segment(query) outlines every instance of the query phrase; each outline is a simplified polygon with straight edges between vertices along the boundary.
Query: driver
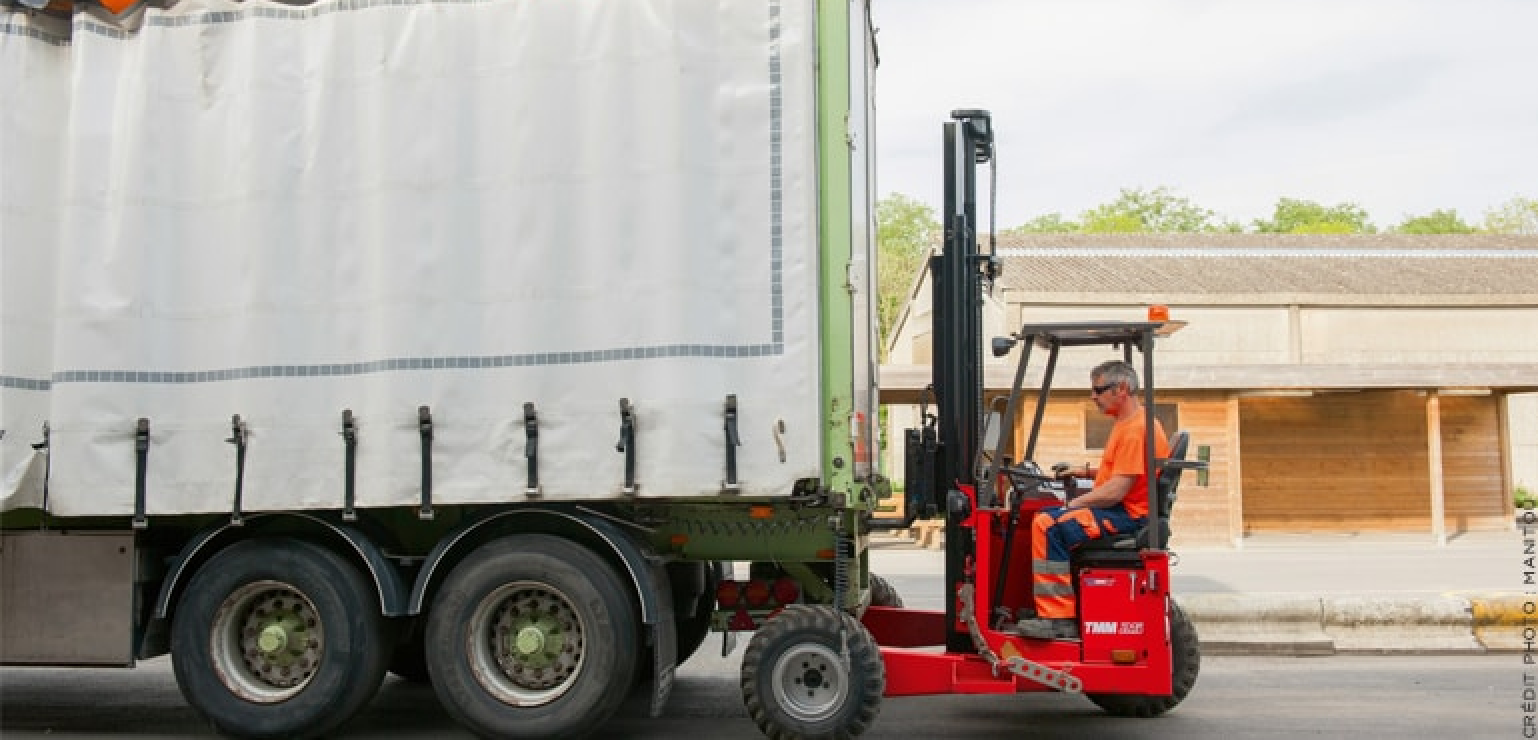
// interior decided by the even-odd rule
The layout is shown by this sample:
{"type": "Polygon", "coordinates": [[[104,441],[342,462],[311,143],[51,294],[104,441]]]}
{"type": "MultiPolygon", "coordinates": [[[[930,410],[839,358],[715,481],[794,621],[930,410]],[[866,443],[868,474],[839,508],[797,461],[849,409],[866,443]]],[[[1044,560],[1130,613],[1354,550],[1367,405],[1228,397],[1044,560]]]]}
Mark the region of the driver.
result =
{"type": "MultiPolygon", "coordinates": [[[[1091,371],[1091,397],[1101,412],[1115,419],[1096,475],[1093,489],[1057,507],[1048,507],[1038,512],[1032,521],[1032,565],[1035,614],[1019,621],[1017,631],[1026,637],[1073,639],[1079,638],[1068,554],[1088,540],[1135,531],[1146,522],[1148,507],[1147,477],[1145,473],[1145,410],[1137,397],[1138,381],[1135,370],[1123,361],[1108,361],[1091,371]]],[[[1155,457],[1167,458],[1170,449],[1162,426],[1155,420],[1155,457]]]]}

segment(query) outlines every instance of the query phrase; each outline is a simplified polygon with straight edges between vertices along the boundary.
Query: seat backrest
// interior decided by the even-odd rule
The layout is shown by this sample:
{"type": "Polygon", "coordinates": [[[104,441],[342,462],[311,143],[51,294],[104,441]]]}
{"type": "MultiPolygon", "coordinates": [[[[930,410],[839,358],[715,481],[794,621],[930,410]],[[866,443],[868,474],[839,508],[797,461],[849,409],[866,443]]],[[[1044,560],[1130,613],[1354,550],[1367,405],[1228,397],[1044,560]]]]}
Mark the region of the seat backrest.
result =
{"type": "MultiPolygon", "coordinates": [[[[1167,520],[1172,510],[1183,469],[1178,466],[1165,465],[1161,469],[1156,480],[1156,487],[1160,500],[1160,515],[1167,520]]],[[[1189,432],[1181,429],[1170,439],[1170,450],[1167,460],[1185,460],[1189,443],[1189,432]]]]}
{"type": "MultiPolygon", "coordinates": [[[[1167,546],[1171,531],[1169,522],[1183,468],[1177,465],[1162,465],[1155,482],[1159,498],[1159,525],[1157,535],[1147,524],[1137,532],[1136,541],[1138,547],[1163,549],[1167,546]]],[[[1184,461],[1189,443],[1189,433],[1181,429],[1170,440],[1170,451],[1166,461],[1184,461]]]]}

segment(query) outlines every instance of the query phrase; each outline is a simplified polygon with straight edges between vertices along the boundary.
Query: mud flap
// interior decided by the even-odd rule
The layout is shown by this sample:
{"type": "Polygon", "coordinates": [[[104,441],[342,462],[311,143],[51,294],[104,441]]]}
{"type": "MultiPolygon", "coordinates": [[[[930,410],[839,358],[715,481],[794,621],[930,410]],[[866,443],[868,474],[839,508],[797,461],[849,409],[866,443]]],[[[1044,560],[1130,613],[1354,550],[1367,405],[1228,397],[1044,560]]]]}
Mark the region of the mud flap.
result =
{"type": "Polygon", "coordinates": [[[677,638],[671,584],[663,564],[656,560],[649,560],[653,585],[663,590],[656,600],[657,611],[655,621],[651,625],[654,654],[653,665],[653,689],[650,707],[650,716],[654,718],[661,716],[671,693],[675,677],[677,653],[677,638]]]}

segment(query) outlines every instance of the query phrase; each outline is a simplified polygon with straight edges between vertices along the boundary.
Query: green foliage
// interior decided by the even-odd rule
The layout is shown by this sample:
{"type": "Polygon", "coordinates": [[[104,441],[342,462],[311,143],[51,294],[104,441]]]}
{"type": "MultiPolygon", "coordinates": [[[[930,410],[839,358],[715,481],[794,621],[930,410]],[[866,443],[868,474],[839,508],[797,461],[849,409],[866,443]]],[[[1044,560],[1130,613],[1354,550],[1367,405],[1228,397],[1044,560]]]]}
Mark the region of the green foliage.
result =
{"type": "Polygon", "coordinates": [[[1515,506],[1519,509],[1538,509],[1538,495],[1536,495],[1524,485],[1518,484],[1514,489],[1513,493],[1515,506]]]}
{"type": "Polygon", "coordinates": [[[930,250],[938,244],[941,228],[933,208],[909,196],[894,192],[876,203],[877,231],[877,311],[882,341],[882,354],[884,360],[886,339],[908,297],[908,292],[930,250]]]}
{"type": "Polygon", "coordinates": [[[1538,199],[1526,198],[1518,196],[1486,212],[1485,216],[1484,229],[1492,233],[1530,235],[1538,235],[1538,199]]]}
{"type": "Polygon", "coordinates": [[[1369,234],[1376,233],[1376,227],[1371,223],[1365,210],[1353,203],[1340,203],[1333,206],[1325,206],[1317,202],[1283,197],[1278,201],[1271,220],[1258,219],[1254,221],[1255,232],[1266,233],[1321,234],[1342,233],[1369,234]]]}
{"type": "Polygon", "coordinates": [[[1463,234],[1472,233],[1476,230],[1460,218],[1455,209],[1440,210],[1440,209],[1423,216],[1415,217],[1408,217],[1392,230],[1399,233],[1414,234],[1463,234]]]}
{"type": "MultiPolygon", "coordinates": [[[[1196,205],[1164,185],[1151,189],[1122,189],[1117,199],[1084,211],[1077,220],[1069,220],[1057,212],[1040,215],[1021,225],[1003,230],[1001,234],[1201,232],[1244,233],[1244,225],[1196,205]]],[[[1329,206],[1313,201],[1283,197],[1277,201],[1272,218],[1252,221],[1253,230],[1258,233],[1326,234],[1367,234],[1378,233],[1367,212],[1355,203],[1345,202],[1329,206]]],[[[1465,234],[1483,231],[1492,233],[1538,235],[1538,200],[1518,196],[1486,212],[1482,228],[1464,221],[1454,209],[1438,209],[1422,216],[1409,216],[1388,231],[1409,234],[1465,234]]]]}
{"type": "Polygon", "coordinates": [[[1152,231],[1137,214],[1116,210],[1109,203],[1085,212],[1081,227],[1082,233],[1143,233],[1152,231]]]}
{"type": "Polygon", "coordinates": [[[1148,190],[1140,188],[1122,189],[1117,199],[1086,211],[1080,218],[1080,230],[1085,233],[1151,232],[1210,232],[1218,230],[1215,212],[1195,205],[1187,198],[1175,195],[1172,189],[1165,185],[1148,190]]]}
{"type": "Polygon", "coordinates": [[[1076,222],[1064,220],[1060,213],[1054,212],[1039,216],[1019,226],[1003,230],[1003,234],[1059,233],[1074,233],[1080,231],[1080,225],[1076,222]]]}

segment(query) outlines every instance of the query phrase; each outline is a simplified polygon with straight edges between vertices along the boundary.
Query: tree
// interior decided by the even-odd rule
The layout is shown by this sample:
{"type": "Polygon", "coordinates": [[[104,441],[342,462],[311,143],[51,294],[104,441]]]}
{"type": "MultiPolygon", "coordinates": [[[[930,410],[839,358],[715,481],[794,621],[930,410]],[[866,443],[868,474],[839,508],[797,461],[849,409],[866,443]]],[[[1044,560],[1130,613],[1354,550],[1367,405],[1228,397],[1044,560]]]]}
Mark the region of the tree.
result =
{"type": "Polygon", "coordinates": [[[1484,229],[1492,233],[1509,234],[1538,235],[1538,199],[1527,198],[1518,196],[1486,212],[1485,216],[1484,229]]]}
{"type": "Polygon", "coordinates": [[[939,242],[941,227],[933,208],[911,197],[894,192],[876,203],[878,267],[877,274],[877,310],[884,356],[887,337],[906,301],[913,281],[930,250],[939,242]]]}
{"type": "Polygon", "coordinates": [[[1003,230],[1003,234],[1061,233],[1074,233],[1080,231],[1080,225],[1076,222],[1064,220],[1060,213],[1054,212],[1039,216],[1019,226],[1003,230]]]}
{"type": "Polygon", "coordinates": [[[1462,220],[1454,209],[1442,210],[1438,209],[1424,216],[1414,217],[1408,217],[1392,230],[1399,233],[1414,234],[1460,234],[1473,233],[1475,229],[1462,220]]]}
{"type": "Polygon", "coordinates": [[[1175,195],[1172,189],[1166,186],[1160,186],[1147,191],[1141,188],[1122,189],[1117,199],[1084,212],[1080,218],[1080,230],[1086,233],[1137,232],[1209,232],[1218,230],[1215,212],[1195,205],[1187,198],[1175,195]]]}
{"type": "Polygon", "coordinates": [[[1317,202],[1283,197],[1279,200],[1274,210],[1273,218],[1269,220],[1258,219],[1254,221],[1255,231],[1265,233],[1323,234],[1334,233],[1376,233],[1376,228],[1370,221],[1367,212],[1356,204],[1346,202],[1327,207],[1317,202]]]}

